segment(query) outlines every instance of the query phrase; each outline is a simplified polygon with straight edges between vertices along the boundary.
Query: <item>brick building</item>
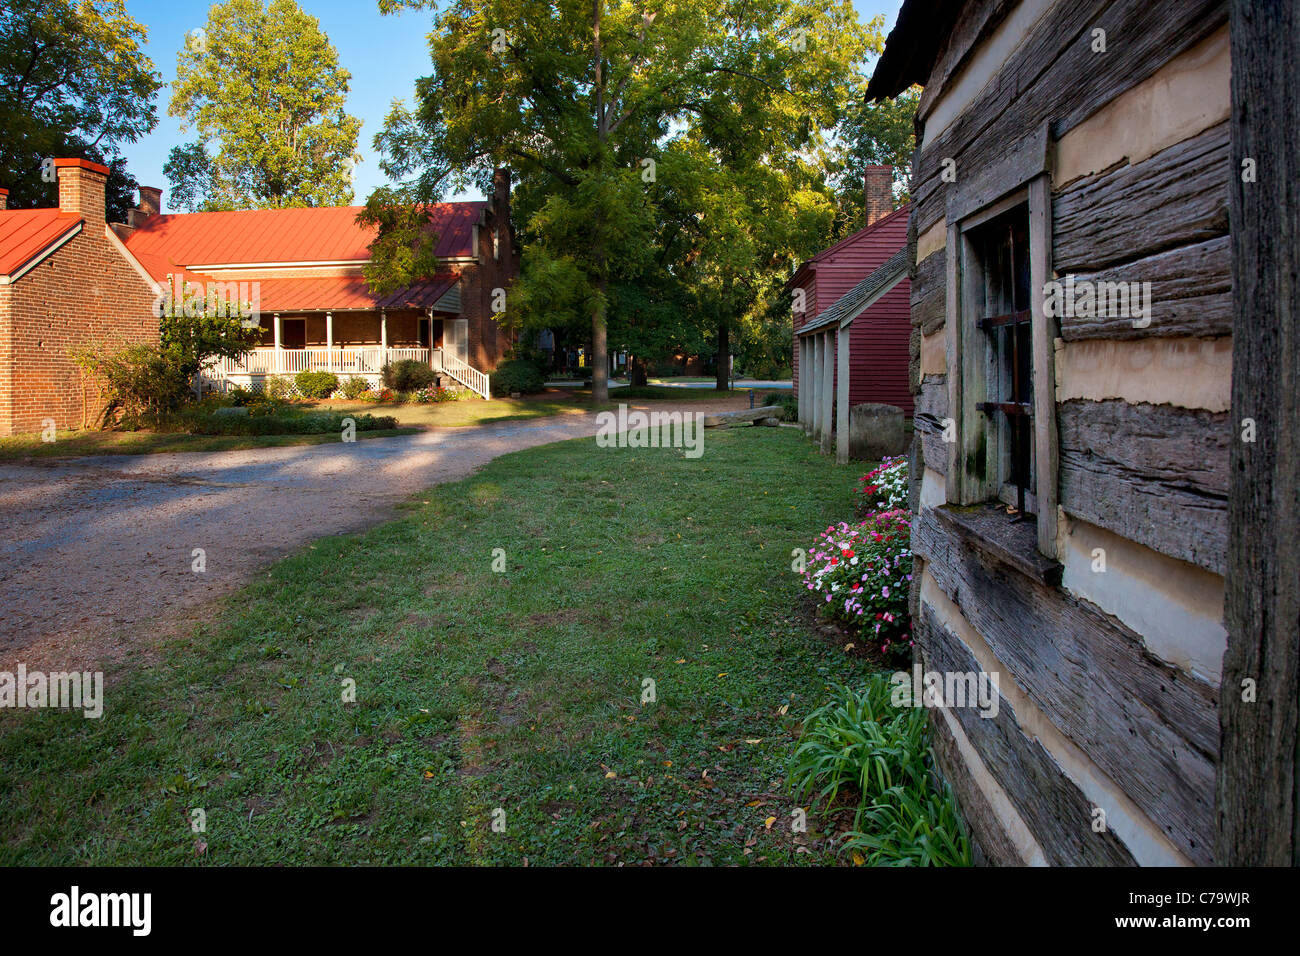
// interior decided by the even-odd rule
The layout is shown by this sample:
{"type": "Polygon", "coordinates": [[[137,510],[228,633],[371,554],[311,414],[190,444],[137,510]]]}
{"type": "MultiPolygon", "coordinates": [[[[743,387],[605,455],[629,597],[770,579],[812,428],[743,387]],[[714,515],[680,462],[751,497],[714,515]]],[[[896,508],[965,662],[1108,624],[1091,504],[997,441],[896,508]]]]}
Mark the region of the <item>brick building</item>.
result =
{"type": "Polygon", "coordinates": [[[383,364],[409,358],[431,363],[446,384],[464,386],[488,397],[488,376],[512,342],[495,317],[504,309],[504,293],[519,270],[509,211],[510,173],[497,170],[491,200],[440,204],[431,207],[429,223],[441,269],[435,276],[381,297],[371,293],[363,276],[375,230],[355,222],[361,207],[315,207],[161,215],[159,190],[142,188],[138,207],[131,211],[129,224],[113,227],[154,279],[179,301],[181,289],[210,294],[214,286],[243,290],[257,312],[263,332],[262,344],[244,359],[222,362],[210,372],[214,380],[256,386],[271,376],[316,369],[376,381],[383,364]]]}
{"type": "Polygon", "coordinates": [[[99,408],[97,388],[83,377],[69,354],[74,350],[102,344],[117,346],[157,340],[158,320],[151,311],[156,294],[150,277],[106,223],[105,196],[108,168],[83,159],[55,159],[59,198],[57,208],[6,210],[8,191],[0,187],[0,435],[40,431],[51,418],[59,429],[81,427],[93,423],[99,408]]]}

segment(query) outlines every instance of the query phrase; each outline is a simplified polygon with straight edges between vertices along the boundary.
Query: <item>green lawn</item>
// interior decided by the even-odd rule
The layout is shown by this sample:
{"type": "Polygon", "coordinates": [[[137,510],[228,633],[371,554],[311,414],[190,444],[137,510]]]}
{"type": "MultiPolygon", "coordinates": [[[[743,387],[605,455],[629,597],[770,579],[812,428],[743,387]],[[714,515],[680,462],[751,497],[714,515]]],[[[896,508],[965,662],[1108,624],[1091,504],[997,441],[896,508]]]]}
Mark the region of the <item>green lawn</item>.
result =
{"type": "Polygon", "coordinates": [[[590,407],[590,393],[571,394],[559,389],[552,389],[538,395],[524,396],[519,399],[497,398],[490,400],[470,398],[457,401],[423,405],[407,404],[352,402],[342,400],[317,403],[316,407],[338,412],[356,412],[395,416],[400,426],[424,426],[459,427],[477,425],[495,421],[512,421],[587,411],[590,407]]]}
{"type": "MultiPolygon", "coordinates": [[[[0,462],[25,460],[35,458],[71,458],[98,455],[129,455],[174,452],[219,451],[297,445],[310,445],[340,441],[340,435],[334,434],[248,436],[218,436],[140,431],[136,432],[110,432],[90,430],[58,432],[56,442],[43,442],[39,434],[0,438],[0,462]]],[[[392,429],[356,432],[357,439],[381,438],[412,433],[414,428],[399,427],[392,429]]]]}
{"type": "Polygon", "coordinates": [[[213,613],[201,632],[166,649],[160,664],[111,680],[103,719],[50,711],[8,711],[0,720],[0,864],[566,863],[832,863],[813,815],[808,834],[793,834],[783,771],[798,720],[831,695],[827,685],[859,679],[870,665],[809,631],[789,553],[830,522],[850,515],[858,466],[838,467],[791,428],[708,432],[703,458],[689,461],[677,450],[599,449],[588,439],[547,446],[499,458],[471,478],[416,496],[404,517],[362,535],[328,538],[279,564],[213,613]],[[206,811],[206,833],[190,832],[195,807],[206,811]],[[492,571],[494,548],[505,549],[507,573],[492,571]],[[356,681],[356,703],[342,702],[343,681],[356,681]],[[657,702],[640,702],[647,677],[655,682],[657,702]],[[491,830],[496,808],[504,811],[504,833],[491,830]]]}

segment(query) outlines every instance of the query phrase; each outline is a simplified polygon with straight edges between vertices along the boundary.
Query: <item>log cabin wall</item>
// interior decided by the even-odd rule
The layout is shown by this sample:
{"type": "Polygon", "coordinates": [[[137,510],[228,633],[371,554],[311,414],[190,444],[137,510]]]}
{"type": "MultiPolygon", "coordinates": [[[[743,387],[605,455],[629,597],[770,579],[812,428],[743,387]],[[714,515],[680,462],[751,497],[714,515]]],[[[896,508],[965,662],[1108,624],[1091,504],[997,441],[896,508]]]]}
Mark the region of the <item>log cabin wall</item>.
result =
{"type": "Polygon", "coordinates": [[[1001,708],[992,720],[969,708],[934,709],[931,714],[938,759],[964,811],[982,860],[1005,864],[1209,864],[1212,858],[1226,559],[1232,314],[1228,221],[1230,70],[1226,2],[1208,0],[983,0],[964,4],[934,60],[918,112],[911,229],[912,381],[917,407],[912,455],[915,571],[911,596],[920,657],[926,669],[998,673],[1001,708]],[[981,221],[1021,214],[1027,223],[1032,294],[1033,522],[1015,524],[983,502],[998,496],[986,468],[996,460],[994,414],[978,409],[987,372],[974,305],[987,290],[976,243],[981,221]],[[1141,316],[1050,315],[1043,285],[1071,275],[1078,282],[1150,282],[1149,314],[1141,316]]]}

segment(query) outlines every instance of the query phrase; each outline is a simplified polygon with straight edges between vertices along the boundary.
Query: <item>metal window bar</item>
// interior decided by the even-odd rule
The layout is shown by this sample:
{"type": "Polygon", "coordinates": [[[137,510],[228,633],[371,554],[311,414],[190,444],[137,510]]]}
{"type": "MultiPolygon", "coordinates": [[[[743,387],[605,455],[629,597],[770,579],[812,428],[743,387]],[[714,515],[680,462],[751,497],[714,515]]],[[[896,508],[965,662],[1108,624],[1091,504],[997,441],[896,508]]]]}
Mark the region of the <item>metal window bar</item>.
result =
{"type": "Polygon", "coordinates": [[[1019,326],[1031,325],[1032,311],[1017,302],[1015,225],[1010,222],[1007,226],[1008,273],[1011,302],[1011,312],[980,318],[976,326],[996,338],[1000,335],[1010,339],[1012,393],[1010,401],[986,401],[976,403],[977,409],[987,414],[1001,413],[1005,416],[1011,431],[1012,481],[1016,488],[1017,500],[1017,513],[1012,522],[1026,521],[1026,485],[1030,478],[1030,470],[1027,428],[1032,415],[1031,403],[1027,401],[1026,384],[1021,378],[1019,352],[1019,326]]]}

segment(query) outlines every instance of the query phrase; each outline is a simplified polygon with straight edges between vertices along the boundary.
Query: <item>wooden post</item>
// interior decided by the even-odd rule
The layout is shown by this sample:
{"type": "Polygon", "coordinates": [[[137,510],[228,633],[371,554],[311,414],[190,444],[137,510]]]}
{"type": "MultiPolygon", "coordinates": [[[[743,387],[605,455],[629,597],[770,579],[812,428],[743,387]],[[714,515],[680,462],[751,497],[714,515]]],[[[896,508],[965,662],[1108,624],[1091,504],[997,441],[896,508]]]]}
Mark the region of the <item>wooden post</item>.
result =
{"type": "Polygon", "coordinates": [[[282,324],[279,312],[273,314],[274,344],[274,350],[272,367],[275,372],[279,373],[283,371],[282,352],[282,324]]]}
{"type": "Polygon", "coordinates": [[[831,331],[826,331],[820,336],[824,339],[821,398],[823,403],[821,419],[823,431],[820,436],[822,454],[827,454],[831,452],[834,406],[834,366],[835,356],[834,339],[831,331]]]}
{"type": "Polygon", "coordinates": [[[1300,283],[1300,71],[1300,10],[1292,0],[1232,0],[1230,11],[1232,98],[1229,202],[1232,246],[1233,350],[1228,553],[1224,619],[1229,634],[1220,690],[1220,751],[1216,784],[1216,864],[1236,866],[1300,865],[1300,768],[1298,764],[1300,657],[1300,467],[1300,283]]]}
{"type": "Polygon", "coordinates": [[[333,339],[332,312],[326,312],[326,319],[327,355],[327,368],[332,371],[334,362],[333,349],[333,339]]]}
{"type": "Polygon", "coordinates": [[[1039,551],[1047,557],[1056,559],[1057,509],[1057,448],[1054,361],[1054,341],[1057,334],[1056,321],[1045,313],[1045,303],[1042,291],[1051,277],[1051,175],[1045,174],[1033,180],[1028,187],[1030,261],[1032,377],[1034,382],[1033,439],[1040,454],[1036,455],[1037,538],[1039,551]]]}
{"type": "Polygon", "coordinates": [[[806,434],[808,427],[808,376],[807,341],[806,337],[797,337],[796,342],[796,347],[798,351],[798,362],[799,378],[797,399],[798,403],[798,422],[806,434]]]}
{"type": "Polygon", "coordinates": [[[381,361],[386,361],[388,342],[386,320],[386,310],[381,310],[380,320],[381,319],[380,327],[381,335],[381,348],[382,352],[381,361]]]}
{"type": "Polygon", "coordinates": [[[812,395],[811,426],[809,434],[815,441],[820,435],[822,406],[821,392],[822,380],[822,356],[823,346],[820,334],[813,334],[812,361],[810,371],[810,383],[813,388],[812,395]]]}
{"type": "Polygon", "coordinates": [[[841,464],[846,464],[849,459],[849,421],[850,347],[851,325],[839,328],[837,353],[838,359],[838,368],[836,390],[836,461],[841,464]]]}

